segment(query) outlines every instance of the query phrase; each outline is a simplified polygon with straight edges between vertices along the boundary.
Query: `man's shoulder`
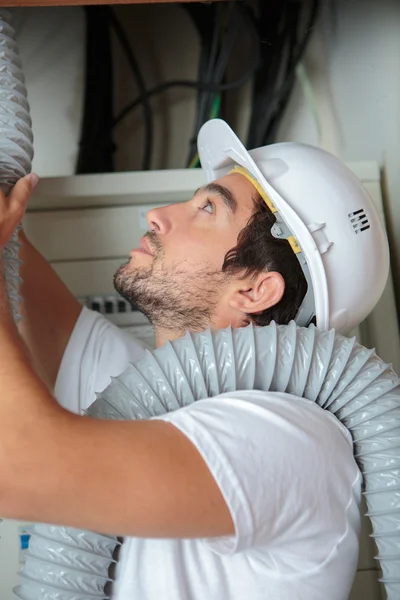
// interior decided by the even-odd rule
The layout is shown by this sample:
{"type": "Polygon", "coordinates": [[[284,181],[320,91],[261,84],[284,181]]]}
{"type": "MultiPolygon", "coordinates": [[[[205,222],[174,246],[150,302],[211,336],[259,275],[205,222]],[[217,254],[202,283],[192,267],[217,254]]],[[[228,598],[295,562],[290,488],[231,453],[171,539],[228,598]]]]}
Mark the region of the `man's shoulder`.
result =
{"type": "Polygon", "coordinates": [[[343,437],[347,444],[352,445],[352,439],[349,430],[328,410],[320,407],[317,402],[285,392],[276,392],[268,390],[239,390],[234,392],[224,393],[215,397],[222,402],[230,399],[229,405],[235,410],[235,403],[239,404],[242,411],[248,413],[254,413],[255,419],[257,416],[267,420],[274,419],[278,416],[284,421],[289,421],[293,426],[300,425],[304,422],[310,423],[310,420],[320,427],[333,431],[343,437]]]}
{"type": "Polygon", "coordinates": [[[123,328],[118,327],[102,314],[83,307],[82,311],[73,333],[76,337],[85,339],[93,344],[100,344],[102,351],[114,352],[119,349],[126,351],[132,354],[131,360],[133,361],[143,356],[145,350],[144,346],[135,335],[123,328]]]}
{"type": "Polygon", "coordinates": [[[110,382],[112,377],[118,376],[128,367],[129,363],[138,361],[144,354],[145,350],[141,343],[130,333],[119,328],[102,315],[84,307],[78,319],[67,346],[62,359],[56,382],[55,393],[57,399],[67,409],[77,412],[87,408],[95,399],[95,392],[101,392],[110,382]]]}
{"type": "Polygon", "coordinates": [[[349,462],[354,463],[352,438],[348,430],[335,416],[312,401],[285,393],[257,390],[239,390],[222,394],[198,401],[164,417],[165,419],[185,427],[195,429],[204,427],[208,434],[220,439],[230,440],[234,452],[241,452],[241,447],[251,442],[254,452],[261,454],[266,451],[270,456],[279,450],[286,456],[293,454],[297,456],[303,455],[304,460],[308,457],[314,468],[318,463],[322,467],[326,462],[343,455],[349,462]]]}

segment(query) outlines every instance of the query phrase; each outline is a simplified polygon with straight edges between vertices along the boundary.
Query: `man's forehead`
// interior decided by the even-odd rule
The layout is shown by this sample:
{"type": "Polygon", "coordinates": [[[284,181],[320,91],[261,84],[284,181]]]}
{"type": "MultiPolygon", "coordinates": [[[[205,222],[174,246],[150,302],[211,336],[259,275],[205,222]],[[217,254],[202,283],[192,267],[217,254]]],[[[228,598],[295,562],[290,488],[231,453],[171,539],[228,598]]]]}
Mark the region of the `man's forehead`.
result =
{"type": "Polygon", "coordinates": [[[199,193],[207,193],[220,196],[225,206],[231,215],[235,215],[239,208],[251,208],[255,191],[253,185],[244,177],[238,173],[229,173],[223,177],[207,184],[196,191],[195,195],[199,193]]]}
{"type": "Polygon", "coordinates": [[[250,193],[254,190],[254,186],[249,179],[239,172],[233,171],[226,175],[216,180],[216,182],[229,187],[231,189],[235,190],[237,189],[249,191],[250,193]]]}
{"type": "Polygon", "coordinates": [[[232,172],[212,182],[227,188],[228,188],[235,197],[239,205],[246,206],[252,204],[256,190],[253,184],[244,176],[240,173],[232,172]]]}

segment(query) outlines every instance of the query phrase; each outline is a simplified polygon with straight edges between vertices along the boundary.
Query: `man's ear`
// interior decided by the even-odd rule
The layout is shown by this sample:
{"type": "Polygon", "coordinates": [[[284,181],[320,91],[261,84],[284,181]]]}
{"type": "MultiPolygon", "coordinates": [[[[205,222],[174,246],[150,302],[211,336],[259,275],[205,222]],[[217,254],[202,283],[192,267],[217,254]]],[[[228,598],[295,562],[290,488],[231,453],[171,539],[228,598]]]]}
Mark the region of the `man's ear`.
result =
{"type": "Polygon", "coordinates": [[[281,274],[277,272],[261,272],[256,275],[236,280],[235,290],[229,301],[231,307],[243,313],[252,314],[259,313],[277,304],[282,298],[285,288],[285,283],[281,274]]]}

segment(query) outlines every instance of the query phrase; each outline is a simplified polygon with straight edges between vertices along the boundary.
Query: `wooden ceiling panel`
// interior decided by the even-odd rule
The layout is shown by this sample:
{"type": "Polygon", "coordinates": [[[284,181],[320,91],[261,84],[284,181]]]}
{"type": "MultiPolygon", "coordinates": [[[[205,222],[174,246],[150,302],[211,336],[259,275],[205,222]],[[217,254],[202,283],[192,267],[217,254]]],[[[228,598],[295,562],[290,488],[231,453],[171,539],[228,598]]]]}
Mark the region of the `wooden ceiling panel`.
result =
{"type": "MultiPolygon", "coordinates": [[[[0,7],[32,6],[62,6],[83,5],[116,4],[144,4],[167,3],[176,3],[177,0],[0,0],[0,7]]],[[[197,0],[179,0],[179,2],[193,2],[197,0]]],[[[225,0],[206,0],[209,1],[227,1],[225,0]]]]}

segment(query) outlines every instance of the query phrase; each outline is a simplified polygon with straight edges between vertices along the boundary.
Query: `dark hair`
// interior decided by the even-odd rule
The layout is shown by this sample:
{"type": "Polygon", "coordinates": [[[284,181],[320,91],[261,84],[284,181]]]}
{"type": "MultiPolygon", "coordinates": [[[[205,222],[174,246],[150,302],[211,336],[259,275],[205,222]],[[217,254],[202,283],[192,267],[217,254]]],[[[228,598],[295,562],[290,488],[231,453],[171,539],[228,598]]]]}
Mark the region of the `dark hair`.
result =
{"type": "Polygon", "coordinates": [[[235,274],[243,273],[243,277],[255,275],[262,271],[279,272],[285,281],[285,289],[282,299],[275,305],[259,313],[248,315],[254,324],[262,326],[267,325],[273,320],[280,324],[286,324],[296,317],[299,308],[307,290],[307,283],[298,260],[293,252],[289,242],[275,238],[270,231],[275,221],[273,214],[268,208],[260,195],[256,193],[254,197],[254,211],[247,224],[241,231],[238,237],[237,245],[226,254],[222,268],[223,272],[235,274]]]}

